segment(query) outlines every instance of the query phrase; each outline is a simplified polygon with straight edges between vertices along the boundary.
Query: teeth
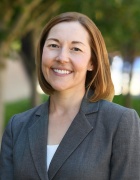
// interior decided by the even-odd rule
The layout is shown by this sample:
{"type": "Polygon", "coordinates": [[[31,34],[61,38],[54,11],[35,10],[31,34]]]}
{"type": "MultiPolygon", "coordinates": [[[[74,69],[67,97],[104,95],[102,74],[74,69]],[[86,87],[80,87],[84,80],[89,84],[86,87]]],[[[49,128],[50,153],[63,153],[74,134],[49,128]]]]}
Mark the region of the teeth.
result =
{"type": "Polygon", "coordinates": [[[60,74],[69,74],[71,72],[67,70],[54,69],[53,68],[54,72],[56,72],[60,74]]]}

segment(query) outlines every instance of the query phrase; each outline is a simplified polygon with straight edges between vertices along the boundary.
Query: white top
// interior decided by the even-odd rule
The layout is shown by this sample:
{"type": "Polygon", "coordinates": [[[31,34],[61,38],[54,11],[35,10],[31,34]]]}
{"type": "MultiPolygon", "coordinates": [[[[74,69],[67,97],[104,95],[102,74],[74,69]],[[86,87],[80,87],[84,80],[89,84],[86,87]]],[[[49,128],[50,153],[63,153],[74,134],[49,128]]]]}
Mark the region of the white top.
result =
{"type": "Polygon", "coordinates": [[[49,166],[52,159],[59,145],[47,145],[47,171],[49,168],[49,166]]]}

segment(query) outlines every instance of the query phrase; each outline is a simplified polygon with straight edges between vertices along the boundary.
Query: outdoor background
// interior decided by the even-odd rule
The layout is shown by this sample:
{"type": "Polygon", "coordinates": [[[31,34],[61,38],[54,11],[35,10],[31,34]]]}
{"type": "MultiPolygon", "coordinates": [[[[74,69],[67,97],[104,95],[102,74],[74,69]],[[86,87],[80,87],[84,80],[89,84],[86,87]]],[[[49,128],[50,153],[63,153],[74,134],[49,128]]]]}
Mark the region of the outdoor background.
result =
{"type": "Polygon", "coordinates": [[[77,11],[88,15],[95,23],[100,30],[105,40],[107,47],[110,62],[110,66],[115,89],[115,94],[114,102],[130,108],[134,108],[140,116],[140,0],[65,0],[1,0],[0,3],[0,140],[4,129],[11,116],[17,113],[24,111],[41,103],[48,98],[44,95],[38,85],[35,68],[35,57],[36,45],[43,26],[44,26],[49,19],[60,13],[68,11],[77,11]]]}

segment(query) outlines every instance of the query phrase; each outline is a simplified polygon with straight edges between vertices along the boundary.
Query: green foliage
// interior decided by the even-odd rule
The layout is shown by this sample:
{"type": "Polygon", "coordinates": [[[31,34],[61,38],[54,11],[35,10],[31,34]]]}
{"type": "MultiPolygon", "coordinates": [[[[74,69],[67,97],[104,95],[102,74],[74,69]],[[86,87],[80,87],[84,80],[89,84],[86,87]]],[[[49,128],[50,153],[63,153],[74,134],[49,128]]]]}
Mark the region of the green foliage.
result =
{"type": "Polygon", "coordinates": [[[21,42],[18,40],[16,40],[12,42],[11,45],[11,49],[15,51],[19,51],[21,48],[21,42]]]}
{"type": "Polygon", "coordinates": [[[121,48],[127,44],[133,43],[136,51],[139,52],[140,42],[139,43],[140,31],[140,0],[133,0],[133,2],[129,0],[107,0],[109,1],[101,0],[96,1],[92,0],[77,0],[73,1],[69,0],[55,0],[51,1],[51,0],[46,1],[44,0],[39,1],[33,0],[16,0],[11,5],[10,0],[2,0],[0,6],[0,16],[1,20],[0,31],[0,39],[3,40],[7,39],[8,41],[20,38],[31,30],[37,31],[41,29],[50,17],[52,17],[57,14],[68,11],[77,11],[85,14],[89,16],[95,23],[101,31],[105,39],[107,46],[110,51],[115,50],[121,50],[121,48]]]}
{"type": "Polygon", "coordinates": [[[15,114],[20,113],[27,110],[27,109],[31,108],[30,105],[30,104],[29,100],[19,100],[19,101],[11,103],[6,103],[5,108],[5,121],[4,125],[5,127],[11,117],[15,114]]]}

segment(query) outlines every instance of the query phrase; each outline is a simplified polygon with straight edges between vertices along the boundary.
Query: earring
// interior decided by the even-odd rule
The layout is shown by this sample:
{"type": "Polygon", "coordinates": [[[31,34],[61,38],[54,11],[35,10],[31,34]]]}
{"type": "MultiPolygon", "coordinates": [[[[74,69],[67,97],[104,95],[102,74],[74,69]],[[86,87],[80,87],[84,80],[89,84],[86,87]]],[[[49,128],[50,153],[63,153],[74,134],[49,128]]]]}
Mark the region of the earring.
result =
{"type": "Polygon", "coordinates": [[[94,69],[90,68],[89,71],[92,71],[94,69]]]}

